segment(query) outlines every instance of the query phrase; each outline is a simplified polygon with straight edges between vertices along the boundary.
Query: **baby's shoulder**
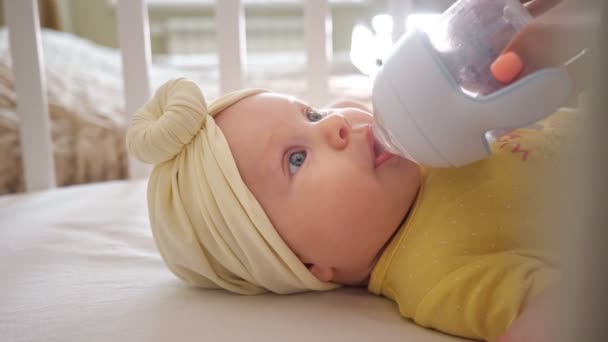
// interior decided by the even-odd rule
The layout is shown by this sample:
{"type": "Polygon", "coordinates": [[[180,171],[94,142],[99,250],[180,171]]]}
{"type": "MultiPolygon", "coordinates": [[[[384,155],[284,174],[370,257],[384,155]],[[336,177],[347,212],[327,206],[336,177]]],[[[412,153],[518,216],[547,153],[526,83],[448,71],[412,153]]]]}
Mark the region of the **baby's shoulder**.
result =
{"type": "Polygon", "coordinates": [[[563,130],[568,131],[572,130],[577,127],[582,120],[582,115],[580,111],[576,109],[572,108],[562,108],[562,109],[535,123],[522,128],[523,130],[530,129],[538,131],[551,130],[563,130]]]}

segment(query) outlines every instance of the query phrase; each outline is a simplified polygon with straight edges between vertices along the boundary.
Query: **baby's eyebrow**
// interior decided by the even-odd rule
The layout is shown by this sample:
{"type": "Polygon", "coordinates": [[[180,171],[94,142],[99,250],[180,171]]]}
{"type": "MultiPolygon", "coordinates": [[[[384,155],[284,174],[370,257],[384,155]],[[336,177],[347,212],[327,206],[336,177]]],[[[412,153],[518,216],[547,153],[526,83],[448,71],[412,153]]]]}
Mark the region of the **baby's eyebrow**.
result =
{"type": "Polygon", "coordinates": [[[294,96],[289,96],[288,100],[290,103],[291,104],[297,106],[300,111],[303,111],[307,109],[312,109],[312,107],[307,103],[301,100],[294,96]]]}
{"type": "Polygon", "coordinates": [[[311,107],[306,104],[299,101],[294,101],[293,104],[297,107],[299,115],[300,114],[302,114],[306,112],[306,111],[311,107]]]}

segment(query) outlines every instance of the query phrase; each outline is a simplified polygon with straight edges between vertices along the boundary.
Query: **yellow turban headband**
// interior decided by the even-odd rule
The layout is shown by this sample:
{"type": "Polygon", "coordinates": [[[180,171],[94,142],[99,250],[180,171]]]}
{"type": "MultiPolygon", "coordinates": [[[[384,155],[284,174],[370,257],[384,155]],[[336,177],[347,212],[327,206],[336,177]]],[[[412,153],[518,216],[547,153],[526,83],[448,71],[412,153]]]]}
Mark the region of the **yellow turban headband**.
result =
{"type": "Polygon", "coordinates": [[[256,294],[268,291],[283,294],[312,290],[332,290],[336,285],[322,282],[313,276],[281,239],[258,202],[242,180],[225,137],[212,117],[243,98],[267,91],[262,89],[248,89],[227,94],[207,105],[202,92],[196,84],[189,80],[181,78],[167,82],[157,90],[155,96],[136,113],[127,134],[128,151],[141,161],[155,165],[148,183],[148,197],[149,215],[154,239],[161,254],[171,271],[190,284],[206,288],[222,288],[239,294],[256,294]]]}

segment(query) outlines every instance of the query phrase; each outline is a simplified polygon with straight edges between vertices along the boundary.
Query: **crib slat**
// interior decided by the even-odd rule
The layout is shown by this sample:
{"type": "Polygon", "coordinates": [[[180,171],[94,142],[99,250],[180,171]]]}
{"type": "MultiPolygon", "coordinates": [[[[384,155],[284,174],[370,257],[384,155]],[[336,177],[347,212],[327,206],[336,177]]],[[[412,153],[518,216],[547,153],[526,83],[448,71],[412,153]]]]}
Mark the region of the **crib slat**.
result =
{"type": "Polygon", "coordinates": [[[220,92],[224,93],[242,88],[243,86],[244,65],[246,60],[246,46],[245,23],[244,11],[240,0],[223,0],[221,1],[216,1],[216,12],[215,17],[217,29],[217,40],[219,64],[220,92]]]}
{"type": "MultiPolygon", "coordinates": [[[[125,108],[128,114],[133,115],[151,96],[149,71],[151,62],[150,39],[148,20],[148,13],[145,0],[118,0],[117,14],[119,37],[119,44],[121,49],[125,99],[125,108]]],[[[149,174],[149,167],[131,157],[129,159],[129,175],[131,179],[145,176],[149,174]]]]}
{"type": "Polygon", "coordinates": [[[389,5],[389,12],[393,19],[393,26],[392,39],[395,43],[405,32],[405,25],[407,16],[413,12],[413,0],[389,0],[388,7],[389,5]]]}
{"type": "Polygon", "coordinates": [[[313,104],[319,106],[328,101],[329,81],[329,63],[332,53],[332,31],[331,14],[329,8],[328,0],[308,0],[304,2],[304,25],[307,56],[307,69],[308,101],[313,104]]]}
{"type": "Polygon", "coordinates": [[[17,111],[19,119],[20,139],[26,191],[32,191],[52,188],[56,186],[55,169],[52,151],[52,147],[44,65],[43,61],[37,0],[5,0],[4,4],[6,20],[8,28],[13,71],[15,76],[15,85],[17,97],[17,111]]]}

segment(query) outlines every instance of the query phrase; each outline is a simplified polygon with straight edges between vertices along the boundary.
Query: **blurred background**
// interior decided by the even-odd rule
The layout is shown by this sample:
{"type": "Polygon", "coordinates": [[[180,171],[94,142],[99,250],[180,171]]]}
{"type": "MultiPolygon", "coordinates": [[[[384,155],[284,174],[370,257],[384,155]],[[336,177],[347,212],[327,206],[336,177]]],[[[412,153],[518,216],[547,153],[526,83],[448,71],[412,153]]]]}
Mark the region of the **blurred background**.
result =
{"type": "MultiPolygon", "coordinates": [[[[130,117],[125,108],[122,67],[117,26],[117,0],[38,0],[38,5],[41,28],[41,40],[55,164],[58,186],[127,178],[127,159],[124,143],[124,134],[130,117]]],[[[182,76],[191,78],[201,86],[207,98],[216,98],[220,92],[215,4],[213,0],[147,0],[152,64],[149,72],[152,90],[169,79],[182,76]]],[[[304,0],[242,0],[245,18],[247,56],[243,63],[244,85],[250,87],[262,87],[308,99],[306,51],[304,29],[304,0]]],[[[388,0],[329,0],[328,5],[331,16],[331,39],[329,43],[329,73],[327,101],[345,98],[354,99],[369,104],[372,84],[369,74],[376,68],[376,60],[382,58],[392,43],[388,0]]],[[[15,88],[3,0],[0,0],[0,161],[0,194],[24,191],[15,88]]],[[[403,1],[408,12],[438,14],[451,5],[452,0],[403,1]]]]}
{"type": "MultiPolygon", "coordinates": [[[[173,55],[206,54],[215,52],[215,40],[214,0],[148,0],[152,52],[156,55],[173,55]]],[[[245,8],[248,52],[253,53],[290,52],[303,50],[303,25],[302,0],[241,0],[245,8]]],[[[40,17],[42,26],[55,30],[68,32],[101,45],[112,48],[118,48],[117,33],[116,0],[39,0],[40,17]]],[[[349,51],[352,31],[356,24],[371,24],[371,19],[378,14],[386,13],[388,5],[386,0],[329,0],[333,23],[333,50],[335,56],[340,56],[349,51]]],[[[448,7],[454,0],[413,0],[413,10],[440,13],[448,7]]],[[[4,25],[4,14],[0,5],[0,24],[4,25]]]]}
{"type": "MultiPolygon", "coordinates": [[[[305,66],[305,49],[303,0],[243,0],[246,22],[246,39],[247,59],[245,67],[248,85],[269,87],[275,90],[299,93],[304,84],[293,84],[295,80],[299,80],[305,66]],[[275,78],[283,79],[288,76],[292,78],[288,86],[275,78]]],[[[217,48],[214,0],[147,0],[153,63],[197,74],[206,73],[205,78],[215,79],[217,70],[217,48]]],[[[67,35],[80,38],[98,46],[113,49],[118,49],[118,39],[116,9],[116,0],[39,0],[41,26],[49,30],[45,31],[46,41],[56,41],[55,45],[61,45],[60,41],[68,41],[67,35]],[[57,32],[66,33],[60,36],[57,32]]],[[[332,19],[331,66],[331,75],[358,74],[368,72],[367,66],[353,65],[350,57],[353,32],[357,26],[362,34],[375,35],[379,24],[373,25],[373,19],[388,12],[388,0],[329,0],[332,19]]],[[[439,13],[448,7],[454,0],[418,0],[407,6],[409,10],[418,12],[439,13]]],[[[367,53],[382,53],[371,49],[360,33],[358,41],[367,48],[367,53]]],[[[4,25],[4,16],[0,0],[0,25],[4,25]]],[[[368,88],[363,87],[360,93],[353,94],[364,98],[368,88]]],[[[83,40],[73,39],[70,45],[83,45],[83,40]]],[[[211,94],[216,95],[215,89],[209,89],[211,94]]],[[[345,82],[352,82],[352,78],[346,78],[345,82]]]]}

